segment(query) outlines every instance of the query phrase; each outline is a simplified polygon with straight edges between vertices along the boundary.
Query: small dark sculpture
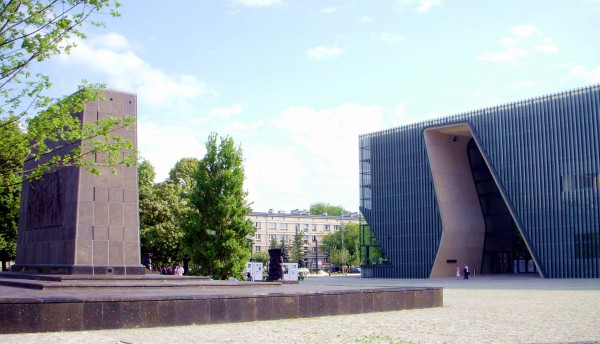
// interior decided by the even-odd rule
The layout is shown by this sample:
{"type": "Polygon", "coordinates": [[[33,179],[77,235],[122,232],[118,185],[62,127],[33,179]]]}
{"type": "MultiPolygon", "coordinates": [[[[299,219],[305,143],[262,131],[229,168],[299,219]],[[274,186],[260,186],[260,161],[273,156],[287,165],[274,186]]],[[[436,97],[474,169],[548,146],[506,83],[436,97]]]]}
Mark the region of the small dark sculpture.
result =
{"type": "Polygon", "coordinates": [[[270,257],[269,265],[268,280],[273,281],[282,280],[284,275],[283,270],[283,249],[270,249],[268,250],[270,257]]]}

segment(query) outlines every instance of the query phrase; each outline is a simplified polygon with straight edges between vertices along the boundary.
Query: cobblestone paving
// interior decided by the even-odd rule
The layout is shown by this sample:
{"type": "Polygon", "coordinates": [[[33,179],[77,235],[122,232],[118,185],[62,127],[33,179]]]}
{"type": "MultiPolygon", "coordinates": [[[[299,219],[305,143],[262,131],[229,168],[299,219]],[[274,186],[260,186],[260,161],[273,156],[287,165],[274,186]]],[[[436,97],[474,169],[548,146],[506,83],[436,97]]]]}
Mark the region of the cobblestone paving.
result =
{"type": "Polygon", "coordinates": [[[600,279],[576,280],[546,280],[538,278],[503,276],[474,278],[467,281],[451,279],[421,280],[380,280],[362,279],[354,277],[341,277],[308,278],[303,283],[308,285],[401,286],[444,286],[444,307],[438,308],[367,314],[245,323],[155,328],[7,335],[0,335],[0,343],[345,343],[583,343],[600,343],[600,279]]]}

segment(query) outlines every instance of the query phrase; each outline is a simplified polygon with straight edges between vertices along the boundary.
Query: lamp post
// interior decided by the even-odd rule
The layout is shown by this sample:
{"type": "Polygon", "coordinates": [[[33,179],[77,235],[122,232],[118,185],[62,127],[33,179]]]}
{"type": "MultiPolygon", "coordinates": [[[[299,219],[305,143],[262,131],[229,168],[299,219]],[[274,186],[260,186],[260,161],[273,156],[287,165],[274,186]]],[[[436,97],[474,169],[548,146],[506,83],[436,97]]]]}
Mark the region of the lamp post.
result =
{"type": "Polygon", "coordinates": [[[315,256],[316,270],[317,274],[319,273],[319,269],[318,252],[318,243],[316,235],[314,239],[313,240],[313,241],[315,244],[315,252],[316,258],[315,256]]]}
{"type": "Polygon", "coordinates": [[[254,237],[252,235],[248,234],[246,237],[247,242],[248,242],[251,255],[250,260],[251,263],[253,260],[253,241],[254,237]]]}
{"type": "Polygon", "coordinates": [[[342,268],[342,272],[345,273],[344,254],[344,228],[343,221],[344,213],[342,210],[341,215],[341,235],[342,247],[341,256],[342,268]]]}

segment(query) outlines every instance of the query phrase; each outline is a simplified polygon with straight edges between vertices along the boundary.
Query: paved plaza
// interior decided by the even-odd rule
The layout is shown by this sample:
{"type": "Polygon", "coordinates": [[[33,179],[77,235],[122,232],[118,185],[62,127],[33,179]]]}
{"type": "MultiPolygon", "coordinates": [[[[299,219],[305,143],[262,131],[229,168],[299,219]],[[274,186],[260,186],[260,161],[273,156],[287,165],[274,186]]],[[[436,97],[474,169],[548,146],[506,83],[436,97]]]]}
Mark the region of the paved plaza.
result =
{"type": "Polygon", "coordinates": [[[227,324],[76,332],[64,332],[6,335],[0,335],[0,343],[350,343],[596,343],[600,343],[600,279],[542,279],[537,277],[508,275],[504,276],[476,276],[468,280],[455,279],[403,280],[362,279],[357,276],[310,277],[300,283],[312,289],[320,285],[335,286],[440,286],[444,288],[444,307],[379,313],[227,324]]]}

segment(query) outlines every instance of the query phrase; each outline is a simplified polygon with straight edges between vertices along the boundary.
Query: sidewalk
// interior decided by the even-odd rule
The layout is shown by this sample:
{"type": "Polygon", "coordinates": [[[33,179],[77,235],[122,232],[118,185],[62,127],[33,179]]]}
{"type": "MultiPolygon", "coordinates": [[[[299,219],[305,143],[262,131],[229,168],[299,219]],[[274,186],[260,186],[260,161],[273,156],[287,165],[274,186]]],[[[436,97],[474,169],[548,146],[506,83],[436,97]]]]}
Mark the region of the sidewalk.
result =
{"type": "Polygon", "coordinates": [[[451,343],[600,343],[600,279],[550,280],[537,277],[507,275],[503,276],[477,276],[468,280],[457,279],[397,280],[365,279],[355,276],[340,276],[307,278],[300,283],[300,287],[315,288],[322,286],[444,286],[444,307],[380,313],[267,321],[261,322],[98,331],[6,335],[0,335],[0,342],[7,343],[231,343],[451,343]]]}

